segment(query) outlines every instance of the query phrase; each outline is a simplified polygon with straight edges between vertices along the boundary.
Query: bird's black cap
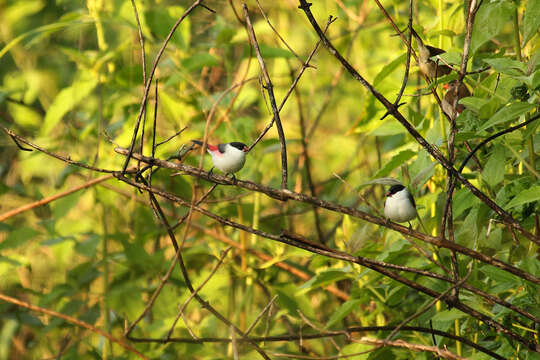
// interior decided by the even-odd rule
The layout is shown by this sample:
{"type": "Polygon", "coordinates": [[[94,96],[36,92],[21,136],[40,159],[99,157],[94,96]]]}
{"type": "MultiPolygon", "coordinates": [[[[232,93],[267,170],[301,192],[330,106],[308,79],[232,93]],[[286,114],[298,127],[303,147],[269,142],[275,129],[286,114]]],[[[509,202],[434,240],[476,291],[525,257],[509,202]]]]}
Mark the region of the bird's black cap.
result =
{"type": "Polygon", "coordinates": [[[248,147],[243,143],[239,142],[230,142],[229,144],[234,147],[242,151],[246,151],[248,147]]]}
{"type": "MultiPolygon", "coordinates": [[[[391,197],[391,196],[404,189],[405,189],[405,186],[401,184],[394,184],[396,185],[391,186],[389,190],[386,195],[387,196],[391,197]]],[[[413,197],[409,191],[408,193],[408,197],[415,208],[416,206],[415,201],[413,197]]]]}
{"type": "Polygon", "coordinates": [[[388,192],[387,191],[387,196],[389,196],[393,195],[398,192],[404,189],[405,187],[405,186],[401,184],[398,184],[391,186],[388,192]]]}

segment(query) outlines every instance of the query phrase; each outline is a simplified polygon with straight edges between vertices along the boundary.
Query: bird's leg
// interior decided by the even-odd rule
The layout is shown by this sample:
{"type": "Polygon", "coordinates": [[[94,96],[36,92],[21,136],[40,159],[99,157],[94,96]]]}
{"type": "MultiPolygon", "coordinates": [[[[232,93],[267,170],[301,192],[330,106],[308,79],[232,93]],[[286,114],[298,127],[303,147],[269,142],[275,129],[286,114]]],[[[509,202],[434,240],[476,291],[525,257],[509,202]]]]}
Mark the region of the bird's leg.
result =
{"type": "Polygon", "coordinates": [[[235,186],[237,183],[237,179],[234,174],[231,174],[233,183],[235,186]]]}
{"type": "Polygon", "coordinates": [[[411,221],[408,222],[409,226],[409,231],[412,230],[412,224],[409,222],[411,221]]]}
{"type": "Polygon", "coordinates": [[[208,176],[210,179],[213,175],[213,171],[214,167],[213,167],[209,170],[208,175],[208,176]]]}

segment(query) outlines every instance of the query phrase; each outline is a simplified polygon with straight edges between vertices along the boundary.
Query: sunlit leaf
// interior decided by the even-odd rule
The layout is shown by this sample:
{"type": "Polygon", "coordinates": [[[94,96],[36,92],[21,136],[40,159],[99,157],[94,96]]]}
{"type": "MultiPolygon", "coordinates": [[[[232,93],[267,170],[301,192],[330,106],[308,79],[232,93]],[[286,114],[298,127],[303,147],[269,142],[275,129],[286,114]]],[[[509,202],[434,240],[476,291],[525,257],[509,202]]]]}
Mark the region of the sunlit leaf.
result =
{"type": "Polygon", "coordinates": [[[527,43],[537,32],[540,27],[540,0],[528,0],[527,4],[521,24],[522,30],[522,40],[521,47],[523,48],[527,43]]]}
{"type": "Polygon", "coordinates": [[[513,103],[500,109],[500,110],[481,126],[479,130],[484,130],[492,126],[503,123],[516,118],[523,115],[531,110],[536,107],[536,105],[523,102],[519,102],[517,103],[513,103]]]}
{"type": "Polygon", "coordinates": [[[540,185],[536,185],[522,191],[508,203],[505,207],[510,208],[528,203],[538,201],[540,200],[540,185]]]}
{"type": "Polygon", "coordinates": [[[483,2],[475,18],[471,43],[471,52],[473,53],[477,51],[479,47],[492,38],[498,35],[506,24],[510,21],[513,15],[514,3],[507,1],[497,1],[495,2],[483,2]]]}
{"type": "Polygon", "coordinates": [[[41,128],[42,135],[49,135],[50,133],[62,119],[66,114],[82,101],[86,99],[97,85],[98,81],[97,76],[88,72],[81,72],[80,77],[75,80],[72,85],[60,91],[47,111],[42,129],[41,128]]]}

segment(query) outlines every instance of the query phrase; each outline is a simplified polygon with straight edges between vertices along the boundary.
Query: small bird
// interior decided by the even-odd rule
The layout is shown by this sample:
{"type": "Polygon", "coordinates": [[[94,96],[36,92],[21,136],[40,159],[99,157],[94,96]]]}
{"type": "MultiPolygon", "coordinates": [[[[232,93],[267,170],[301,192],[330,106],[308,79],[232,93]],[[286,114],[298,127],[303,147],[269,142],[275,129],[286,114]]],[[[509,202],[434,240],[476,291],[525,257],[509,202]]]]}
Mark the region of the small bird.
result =
{"type": "MultiPolygon", "coordinates": [[[[470,92],[465,84],[461,83],[458,88],[458,80],[454,80],[442,86],[447,91],[442,101],[442,109],[448,116],[452,118],[454,102],[457,96],[457,102],[462,98],[471,96],[470,92]]],[[[465,110],[465,106],[458,103],[456,109],[455,117],[465,110]]]]}
{"type": "Polygon", "coordinates": [[[391,186],[389,190],[386,194],[387,197],[385,202],[384,213],[387,219],[398,223],[409,222],[417,216],[416,204],[413,197],[404,185],[400,184],[396,184],[391,186]]]}
{"type": "MultiPolygon", "coordinates": [[[[244,166],[246,153],[249,149],[244,143],[238,142],[231,142],[215,145],[207,144],[207,151],[211,156],[214,167],[226,174],[232,174],[234,179],[234,173],[238,172],[244,166]]],[[[202,146],[203,142],[196,140],[192,140],[193,143],[202,146]]],[[[213,167],[209,172],[211,175],[213,167]]]]}
{"type": "Polygon", "coordinates": [[[418,51],[418,65],[422,73],[424,73],[428,78],[433,79],[436,77],[440,77],[449,74],[453,69],[447,65],[438,62],[431,59],[434,56],[439,55],[445,52],[444,50],[424,44],[422,40],[416,32],[417,31],[412,30],[412,34],[413,34],[417,41],[418,51]]]}

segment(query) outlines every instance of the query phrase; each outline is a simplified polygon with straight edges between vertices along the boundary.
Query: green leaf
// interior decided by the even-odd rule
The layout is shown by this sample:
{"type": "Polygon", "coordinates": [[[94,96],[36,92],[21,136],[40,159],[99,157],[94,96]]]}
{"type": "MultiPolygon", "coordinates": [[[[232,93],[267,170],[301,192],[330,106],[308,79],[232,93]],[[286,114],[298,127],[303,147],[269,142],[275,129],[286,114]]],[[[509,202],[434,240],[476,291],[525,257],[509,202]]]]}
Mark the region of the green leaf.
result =
{"type": "Polygon", "coordinates": [[[512,18],[514,7],[513,3],[506,1],[499,1],[495,2],[484,2],[477,13],[474,24],[471,42],[471,52],[475,53],[481,45],[500,33],[503,28],[512,18]]]}
{"type": "Polygon", "coordinates": [[[382,69],[376,76],[374,80],[373,85],[376,87],[383,80],[402,64],[405,62],[406,58],[406,54],[403,54],[398,57],[389,63],[385,65],[382,69]]]}
{"type": "Polygon", "coordinates": [[[484,265],[479,270],[494,283],[490,290],[491,293],[500,293],[513,288],[518,288],[523,284],[520,280],[512,274],[508,272],[498,268],[488,265],[484,265]]]}
{"type": "Polygon", "coordinates": [[[445,61],[446,63],[453,64],[461,64],[462,54],[460,51],[452,50],[453,51],[448,51],[444,53],[439,55],[439,57],[445,61]]]}
{"type": "Polygon", "coordinates": [[[377,172],[374,176],[375,178],[384,177],[388,175],[392,170],[401,165],[411,158],[416,155],[416,152],[409,150],[404,150],[396,155],[377,172]]]}
{"type": "Polygon", "coordinates": [[[333,325],[344,318],[345,317],[362,303],[362,300],[358,299],[351,299],[342,304],[331,316],[326,325],[325,328],[326,329],[330,328],[333,325]]]}
{"type": "Polygon", "coordinates": [[[271,58],[293,58],[294,56],[291,52],[285,49],[268,46],[263,44],[259,44],[259,48],[261,53],[261,55],[264,59],[271,58]]]}
{"type": "Polygon", "coordinates": [[[54,99],[46,114],[43,126],[41,131],[42,135],[49,135],[50,133],[66,113],[70,111],[83,100],[85,100],[97,85],[98,81],[97,75],[84,70],[81,76],[74,81],[72,85],[61,90],[54,99]]]}
{"type": "Polygon", "coordinates": [[[339,280],[341,280],[349,277],[349,273],[342,270],[327,270],[316,275],[299,287],[301,289],[312,289],[333,283],[339,280]]]}
{"type": "Polygon", "coordinates": [[[457,191],[452,202],[453,210],[453,217],[457,218],[466,210],[473,206],[477,202],[476,199],[477,199],[467,188],[463,188],[457,191]]]}
{"type": "Polygon", "coordinates": [[[497,145],[488,160],[482,172],[482,176],[485,181],[492,187],[500,183],[504,179],[505,157],[505,150],[503,146],[497,145]]]}
{"type": "Polygon", "coordinates": [[[453,321],[455,320],[466,316],[466,314],[457,309],[453,308],[455,309],[441,311],[433,316],[432,320],[435,321],[453,321]]]}
{"type": "Polygon", "coordinates": [[[79,253],[88,257],[92,257],[96,254],[96,250],[99,243],[100,237],[96,234],[91,234],[86,240],[79,242],[77,242],[75,246],[75,250],[79,253]]]}
{"type": "Polygon", "coordinates": [[[540,200],[540,185],[535,185],[521,192],[509,202],[506,206],[506,208],[510,208],[528,203],[540,200]]]}
{"type": "Polygon", "coordinates": [[[534,36],[540,27],[540,0],[529,0],[521,23],[523,37],[521,47],[524,47],[529,40],[534,36]]]}
{"type": "Polygon", "coordinates": [[[294,314],[294,316],[297,316],[297,310],[301,309],[304,314],[311,318],[314,318],[314,309],[311,304],[309,300],[305,294],[299,294],[295,285],[289,283],[289,284],[278,286],[273,287],[273,290],[279,295],[276,302],[277,302],[279,306],[288,310],[290,314],[294,314]]]}
{"type": "Polygon", "coordinates": [[[507,121],[512,120],[522,115],[535,108],[535,105],[523,102],[519,102],[517,103],[513,103],[509,105],[502,108],[480,127],[480,131],[484,130],[490,127],[507,121]]]}
{"type": "Polygon", "coordinates": [[[199,70],[206,66],[215,66],[219,64],[219,62],[217,58],[207,53],[199,53],[187,58],[182,61],[182,66],[188,71],[199,70]]]}
{"type": "Polygon", "coordinates": [[[53,215],[55,219],[58,219],[64,217],[78,202],[82,194],[83,193],[75,193],[64,197],[58,200],[53,203],[53,215]]]}
{"type": "Polygon", "coordinates": [[[483,61],[490,65],[495,71],[506,74],[512,76],[522,76],[526,74],[527,70],[527,66],[523,63],[510,58],[504,57],[499,58],[493,58],[483,59],[483,61]]]}
{"type": "Polygon", "coordinates": [[[484,98],[474,97],[468,97],[460,99],[459,103],[463,105],[468,109],[474,111],[475,113],[479,113],[482,107],[487,104],[489,100],[484,98]]]}
{"type": "Polygon", "coordinates": [[[12,231],[7,237],[4,241],[0,242],[0,250],[2,250],[19,247],[25,243],[29,240],[34,238],[41,233],[29,227],[22,227],[22,228],[12,231]]]}

